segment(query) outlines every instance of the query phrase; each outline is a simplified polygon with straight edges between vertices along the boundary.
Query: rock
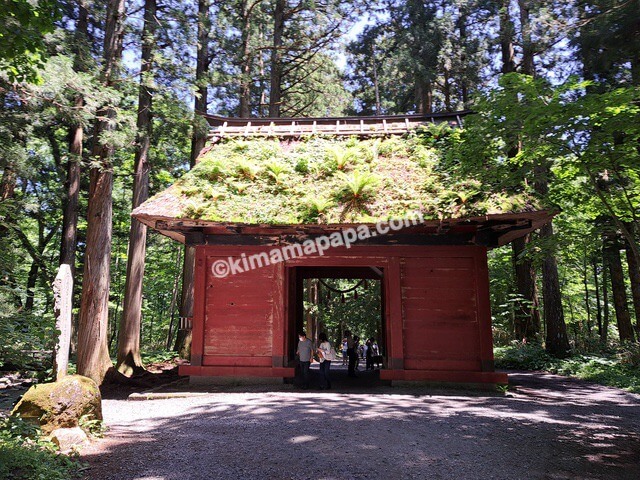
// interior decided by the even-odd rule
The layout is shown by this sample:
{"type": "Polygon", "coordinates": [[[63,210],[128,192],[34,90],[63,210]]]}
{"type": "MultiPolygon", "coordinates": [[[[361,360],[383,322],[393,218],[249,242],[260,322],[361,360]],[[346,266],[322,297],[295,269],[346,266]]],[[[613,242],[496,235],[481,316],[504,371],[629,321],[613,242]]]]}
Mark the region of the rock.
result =
{"type": "Polygon", "coordinates": [[[81,446],[87,444],[89,441],[87,434],[79,427],[74,427],[72,428],[58,428],[52,431],[50,435],[50,440],[59,447],[60,451],[67,452],[71,450],[75,447],[81,446]]]}
{"type": "Polygon", "coordinates": [[[12,411],[12,415],[18,414],[24,419],[39,424],[43,432],[47,435],[57,428],[65,428],[78,427],[80,417],[87,416],[87,420],[102,420],[101,395],[96,383],[89,378],[77,375],[65,377],[57,382],[33,385],[25,394],[12,411]]]}

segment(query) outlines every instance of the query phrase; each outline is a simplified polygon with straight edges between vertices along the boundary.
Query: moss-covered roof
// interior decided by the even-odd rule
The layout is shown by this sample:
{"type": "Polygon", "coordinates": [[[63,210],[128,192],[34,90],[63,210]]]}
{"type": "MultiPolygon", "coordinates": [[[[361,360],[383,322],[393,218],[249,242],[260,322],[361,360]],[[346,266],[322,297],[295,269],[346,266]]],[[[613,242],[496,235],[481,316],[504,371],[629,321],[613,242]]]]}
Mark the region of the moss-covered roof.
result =
{"type": "Polygon", "coordinates": [[[453,179],[448,176],[439,138],[449,134],[443,127],[435,127],[407,135],[372,139],[352,137],[332,138],[312,136],[296,140],[282,140],[264,137],[219,139],[202,155],[198,164],[169,188],[150,199],[134,211],[135,216],[172,218],[255,225],[277,225],[339,223],[370,223],[403,215],[419,209],[427,220],[515,212],[532,209],[531,198],[487,190],[476,181],[453,179]]]}

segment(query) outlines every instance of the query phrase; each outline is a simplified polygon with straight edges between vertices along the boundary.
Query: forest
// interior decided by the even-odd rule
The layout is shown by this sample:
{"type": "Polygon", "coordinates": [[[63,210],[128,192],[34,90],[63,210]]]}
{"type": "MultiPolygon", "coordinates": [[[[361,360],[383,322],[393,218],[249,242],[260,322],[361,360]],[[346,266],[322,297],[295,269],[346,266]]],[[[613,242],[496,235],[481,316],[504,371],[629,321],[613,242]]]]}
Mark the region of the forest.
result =
{"type": "MultiPolygon", "coordinates": [[[[589,376],[640,392],[640,48],[640,3],[633,0],[371,0],[227,0],[119,0],[97,1],[15,0],[3,3],[0,26],[0,363],[4,369],[34,369],[38,352],[52,351],[56,336],[51,285],[61,264],[70,266],[74,281],[72,358],[77,371],[101,383],[111,370],[128,376],[144,368],[141,353],[188,351],[189,336],[180,335],[179,321],[189,310],[189,273],[193,268],[193,254],[130,217],[131,210],[190,170],[207,137],[207,125],[200,113],[242,117],[304,117],[469,111],[461,129],[429,129],[424,140],[440,152],[438,201],[451,214],[458,214],[486,192],[501,192],[506,203],[518,195],[521,210],[543,207],[557,212],[552,224],[508,246],[490,251],[491,303],[498,366],[541,368],[589,376]]],[[[335,307],[322,323],[337,332],[340,313],[355,302],[372,302],[367,290],[335,307]]],[[[366,308],[356,307],[354,315],[366,315],[366,308]]]]}

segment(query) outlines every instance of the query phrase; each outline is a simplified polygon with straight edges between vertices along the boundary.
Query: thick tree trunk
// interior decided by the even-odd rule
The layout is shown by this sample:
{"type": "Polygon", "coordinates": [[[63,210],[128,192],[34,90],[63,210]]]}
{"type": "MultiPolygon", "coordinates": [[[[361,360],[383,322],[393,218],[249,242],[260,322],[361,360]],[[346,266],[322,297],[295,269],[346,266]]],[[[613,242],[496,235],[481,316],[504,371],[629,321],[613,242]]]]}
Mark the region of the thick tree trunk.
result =
{"type": "MultiPolygon", "coordinates": [[[[101,143],[101,134],[113,128],[114,108],[108,108],[99,114],[105,120],[97,120],[94,136],[93,156],[98,159],[95,166],[91,169],[87,218],[87,236],[78,333],[77,369],[79,374],[86,376],[101,384],[112,365],[108,349],[108,307],[110,280],[110,264],[112,229],[112,198],[113,176],[111,160],[113,145],[101,143]]],[[[110,0],[107,7],[106,23],[104,44],[102,81],[105,86],[111,86],[117,75],[117,70],[122,51],[123,24],[125,8],[124,0],[110,0]]]]}
{"type": "Polygon", "coordinates": [[[640,339],[640,266],[629,244],[627,243],[625,248],[630,280],[632,297],[636,322],[636,337],[640,339]]]}
{"type": "Polygon", "coordinates": [[[269,113],[269,117],[279,117],[282,100],[282,53],[281,51],[283,42],[282,39],[284,31],[286,0],[276,0],[275,5],[273,19],[273,41],[271,55],[270,82],[269,113]]]}
{"type": "MultiPolygon", "coordinates": [[[[555,255],[550,253],[546,255],[543,261],[543,292],[544,314],[546,326],[546,350],[551,354],[557,357],[564,357],[568,355],[570,351],[570,347],[567,334],[562,305],[558,272],[555,255]]],[[[553,225],[550,223],[542,227],[540,231],[540,235],[542,239],[551,240],[553,236],[553,225]]]]}
{"type": "MultiPolygon", "coordinates": [[[[140,352],[140,335],[142,312],[142,289],[145,265],[147,226],[132,217],[130,228],[124,302],[118,337],[117,368],[120,373],[130,375],[143,368],[140,352]]],[[[144,25],[142,35],[142,45],[141,66],[137,123],[137,146],[135,154],[133,196],[132,206],[134,209],[149,198],[149,153],[151,137],[152,119],[153,58],[155,46],[156,24],[156,0],[145,0],[144,25]]]]}
{"type": "Polygon", "coordinates": [[[239,113],[241,118],[247,118],[251,116],[251,82],[252,58],[250,46],[251,38],[252,15],[253,9],[258,2],[256,1],[246,1],[242,3],[242,27],[241,34],[242,56],[241,65],[240,92],[239,113]]]}
{"type": "MultiPolygon", "coordinates": [[[[77,241],[78,206],[79,202],[81,166],[83,151],[84,130],[80,122],[71,123],[69,128],[68,139],[69,158],[66,166],[65,197],[59,263],[70,265],[72,276],[75,276],[75,258],[77,241]]],[[[86,71],[88,62],[87,58],[88,12],[85,0],[77,0],[78,10],[78,19],[74,36],[74,69],[79,72],[86,71]]],[[[82,96],[77,96],[74,107],[79,110],[85,105],[82,96]]]]}
{"type": "Polygon", "coordinates": [[[522,50],[521,73],[532,76],[535,75],[534,58],[535,54],[533,41],[532,40],[530,16],[530,1],[526,0],[518,0],[518,2],[520,13],[520,18],[522,42],[522,50]]]}
{"type": "MultiPolygon", "coordinates": [[[[59,263],[69,265],[73,276],[75,269],[75,258],[77,243],[78,208],[80,187],[81,167],[83,144],[83,129],[82,125],[74,125],[70,127],[69,136],[69,159],[67,163],[67,173],[65,185],[66,193],[63,216],[63,222],[61,239],[60,258],[59,263]]],[[[81,107],[84,103],[80,96],[76,101],[76,107],[81,107]]]]}
{"type": "MultiPolygon", "coordinates": [[[[185,246],[184,252],[182,292],[181,296],[180,317],[186,319],[191,320],[193,316],[194,281],[195,277],[195,247],[185,246]]],[[[179,328],[177,335],[174,350],[177,351],[181,358],[189,358],[190,354],[191,336],[191,328],[179,328]]]]}
{"type": "Polygon", "coordinates": [[[107,372],[112,366],[108,349],[108,307],[110,280],[110,264],[112,225],[112,188],[113,178],[110,165],[107,164],[110,154],[105,152],[101,157],[103,170],[94,167],[91,172],[89,202],[87,216],[87,245],[85,256],[78,334],[77,367],[78,373],[92,379],[101,385],[107,372]]]}
{"type": "MultiPolygon", "coordinates": [[[[196,111],[206,112],[208,103],[208,82],[207,78],[209,59],[210,4],[210,0],[198,0],[198,41],[196,69],[196,85],[197,89],[194,107],[196,111]]],[[[183,279],[180,312],[181,317],[191,319],[193,310],[193,300],[195,257],[195,248],[185,246],[183,266],[183,279]]],[[[197,157],[205,145],[208,131],[207,125],[202,123],[196,114],[194,121],[194,127],[192,140],[190,164],[191,168],[195,166],[197,157]]],[[[176,343],[174,349],[184,358],[190,358],[191,333],[190,329],[179,328],[176,338],[176,343]]]]}
{"type": "Polygon", "coordinates": [[[539,304],[536,280],[536,272],[532,261],[526,257],[525,252],[526,246],[530,240],[530,234],[515,240],[512,244],[513,258],[515,271],[517,292],[521,300],[519,300],[515,307],[515,334],[517,340],[533,340],[540,332],[540,319],[539,304]]]}
{"type": "Polygon", "coordinates": [[[505,74],[515,72],[516,68],[514,47],[513,45],[514,31],[515,31],[509,10],[510,0],[501,0],[501,3],[499,13],[499,32],[501,55],[502,73],[505,74]]]}
{"type": "Polygon", "coordinates": [[[605,250],[605,256],[609,270],[614,306],[619,334],[621,342],[630,341],[634,341],[635,337],[628,308],[625,283],[620,254],[619,246],[616,242],[606,245],[605,250]]]}
{"type": "MultiPolygon", "coordinates": [[[[197,34],[198,40],[196,58],[196,77],[195,79],[196,91],[194,106],[195,111],[206,113],[208,108],[208,91],[209,81],[208,77],[209,67],[209,32],[211,28],[210,13],[210,0],[198,0],[198,29],[197,34]]],[[[190,165],[193,167],[199,154],[205,146],[208,130],[208,124],[196,113],[194,116],[191,152],[190,165]]]]}

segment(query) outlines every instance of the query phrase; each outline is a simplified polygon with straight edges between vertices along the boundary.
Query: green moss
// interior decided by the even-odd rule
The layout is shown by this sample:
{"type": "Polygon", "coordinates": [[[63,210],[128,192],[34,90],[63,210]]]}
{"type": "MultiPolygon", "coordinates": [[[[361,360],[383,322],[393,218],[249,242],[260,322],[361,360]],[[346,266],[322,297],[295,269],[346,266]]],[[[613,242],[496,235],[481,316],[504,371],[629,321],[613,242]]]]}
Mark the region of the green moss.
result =
{"type": "Polygon", "coordinates": [[[513,210],[531,200],[525,195],[518,197],[487,192],[472,182],[452,184],[441,164],[442,151],[432,145],[439,132],[429,131],[423,135],[367,139],[312,136],[292,143],[264,138],[222,140],[209,150],[196,167],[176,183],[175,190],[181,211],[179,217],[216,221],[274,224],[327,222],[334,223],[343,221],[362,222],[401,216],[407,212],[419,210],[428,218],[494,213],[513,210]]]}

